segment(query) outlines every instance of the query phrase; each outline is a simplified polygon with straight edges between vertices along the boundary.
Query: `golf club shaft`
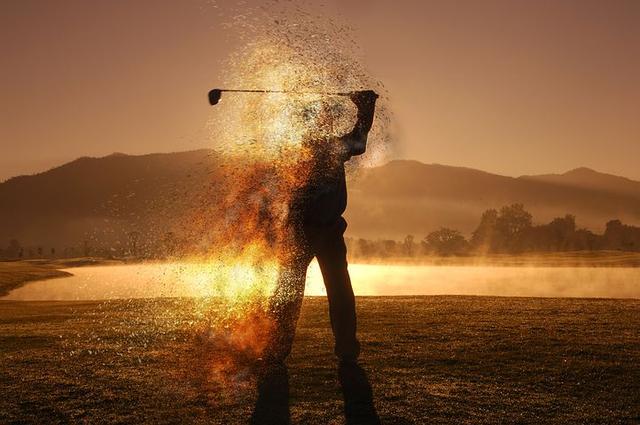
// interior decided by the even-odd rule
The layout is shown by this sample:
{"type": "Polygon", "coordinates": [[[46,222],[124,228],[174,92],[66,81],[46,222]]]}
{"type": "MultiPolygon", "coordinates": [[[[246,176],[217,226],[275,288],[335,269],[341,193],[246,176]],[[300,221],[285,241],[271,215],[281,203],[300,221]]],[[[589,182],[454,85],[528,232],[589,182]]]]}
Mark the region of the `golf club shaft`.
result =
{"type": "Polygon", "coordinates": [[[222,92],[233,92],[256,93],[279,93],[302,94],[310,94],[327,95],[346,96],[350,94],[349,92],[305,92],[282,90],[274,90],[252,89],[216,89],[222,92]]]}
{"type": "Polygon", "coordinates": [[[302,95],[313,95],[336,96],[350,96],[355,92],[315,92],[280,90],[252,89],[213,89],[208,92],[209,102],[212,105],[217,105],[221,98],[222,92],[250,93],[261,93],[265,94],[276,93],[284,93],[302,95]]]}

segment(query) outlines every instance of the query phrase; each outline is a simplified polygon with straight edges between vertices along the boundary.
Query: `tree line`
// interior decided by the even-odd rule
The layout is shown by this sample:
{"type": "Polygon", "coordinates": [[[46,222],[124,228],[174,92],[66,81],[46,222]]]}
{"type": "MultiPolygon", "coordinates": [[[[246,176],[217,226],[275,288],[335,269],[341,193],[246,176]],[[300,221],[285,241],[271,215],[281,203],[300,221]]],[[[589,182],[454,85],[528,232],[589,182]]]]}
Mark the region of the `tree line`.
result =
{"type": "Polygon", "coordinates": [[[74,246],[54,246],[32,245],[24,246],[16,239],[11,239],[5,249],[0,246],[0,260],[45,259],[65,259],[81,257],[87,257],[129,259],[163,259],[188,251],[189,244],[187,238],[179,239],[174,232],[167,232],[159,238],[146,236],[142,232],[133,230],[125,233],[123,239],[110,244],[101,243],[94,238],[86,239],[74,246]]]}
{"type": "Polygon", "coordinates": [[[479,224],[468,239],[458,230],[444,227],[429,233],[421,240],[417,241],[413,235],[408,235],[402,241],[390,240],[346,239],[348,249],[352,257],[408,257],[424,255],[454,256],[491,254],[495,253],[508,254],[552,252],[613,250],[640,252],[640,227],[623,224],[619,219],[607,221],[604,234],[597,234],[587,229],[577,227],[575,216],[570,214],[556,218],[547,224],[534,225],[532,216],[519,202],[498,209],[489,209],[482,214],[479,224]]]}
{"type": "MultiPolygon", "coordinates": [[[[532,216],[522,204],[516,203],[498,209],[489,209],[484,212],[477,227],[467,239],[459,230],[443,227],[429,233],[419,241],[412,235],[407,235],[402,241],[386,239],[372,240],[360,238],[346,238],[347,247],[351,258],[384,258],[393,257],[482,255],[497,253],[509,254],[547,252],[611,250],[640,252],[640,227],[623,224],[620,220],[609,220],[603,234],[597,234],[587,229],[577,227],[575,216],[569,214],[554,219],[547,224],[534,225],[532,216]]],[[[36,246],[23,247],[18,240],[12,239],[6,248],[0,247],[0,259],[59,258],[87,257],[118,258],[154,258],[161,259],[180,255],[187,252],[193,252],[193,247],[187,237],[180,237],[172,231],[155,238],[135,230],[126,233],[124,239],[111,246],[105,246],[94,240],[85,240],[77,246],[68,246],[63,248],[36,246]]]]}

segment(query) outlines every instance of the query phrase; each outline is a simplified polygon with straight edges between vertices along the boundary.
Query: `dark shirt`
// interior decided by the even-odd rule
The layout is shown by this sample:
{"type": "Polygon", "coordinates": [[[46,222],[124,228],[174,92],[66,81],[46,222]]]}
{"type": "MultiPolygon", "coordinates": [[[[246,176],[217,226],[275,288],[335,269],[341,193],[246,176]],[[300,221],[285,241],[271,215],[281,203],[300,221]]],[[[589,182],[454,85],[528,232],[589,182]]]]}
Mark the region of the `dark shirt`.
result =
{"type": "Polygon", "coordinates": [[[298,217],[306,227],[321,227],[335,224],[341,217],[347,207],[347,192],[344,163],[353,156],[364,154],[366,147],[367,135],[372,125],[376,94],[371,92],[364,92],[367,96],[354,101],[358,109],[358,119],[354,128],[350,133],[343,136],[307,142],[312,154],[312,159],[309,164],[309,174],[306,184],[294,194],[291,207],[293,216],[298,217]]]}
{"type": "Polygon", "coordinates": [[[345,210],[347,205],[347,192],[344,165],[341,164],[338,171],[334,170],[333,175],[328,175],[318,181],[312,182],[302,190],[302,214],[303,224],[307,226],[317,227],[334,224],[341,217],[345,210]]]}
{"type": "Polygon", "coordinates": [[[305,226],[319,227],[334,224],[343,214],[347,205],[347,192],[344,163],[353,155],[343,138],[337,138],[328,140],[311,142],[313,158],[310,162],[310,170],[306,184],[298,190],[294,197],[293,206],[305,226]]]}

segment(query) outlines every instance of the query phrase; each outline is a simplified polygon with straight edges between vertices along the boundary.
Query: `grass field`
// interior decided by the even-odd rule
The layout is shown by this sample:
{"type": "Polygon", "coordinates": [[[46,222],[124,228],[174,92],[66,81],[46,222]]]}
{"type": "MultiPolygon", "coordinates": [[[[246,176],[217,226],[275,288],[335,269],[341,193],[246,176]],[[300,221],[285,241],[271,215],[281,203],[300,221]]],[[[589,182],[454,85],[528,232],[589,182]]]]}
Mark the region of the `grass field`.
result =
{"type": "MultiPolygon", "coordinates": [[[[640,412],[640,300],[445,297],[358,298],[360,333],[363,349],[362,362],[373,386],[375,402],[383,423],[533,423],[639,423],[640,412]]],[[[211,370],[210,361],[223,354],[204,343],[198,330],[194,300],[166,299],[105,302],[0,302],[0,423],[245,423],[252,410],[255,394],[250,377],[240,372],[221,381],[211,370]]],[[[337,382],[325,298],[306,298],[293,352],[289,360],[292,422],[304,424],[342,424],[341,396],[337,382]]]]}

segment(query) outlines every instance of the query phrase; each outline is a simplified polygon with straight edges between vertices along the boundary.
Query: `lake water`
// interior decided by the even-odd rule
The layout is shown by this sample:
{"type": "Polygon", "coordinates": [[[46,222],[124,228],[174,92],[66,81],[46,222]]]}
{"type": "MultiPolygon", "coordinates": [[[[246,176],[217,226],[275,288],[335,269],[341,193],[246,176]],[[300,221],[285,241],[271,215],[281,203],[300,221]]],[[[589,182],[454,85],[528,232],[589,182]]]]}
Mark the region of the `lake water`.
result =
{"type": "MultiPolygon", "coordinates": [[[[351,264],[349,268],[356,295],[488,295],[503,296],[640,298],[640,268],[539,267],[463,266],[396,265],[351,264]]],[[[11,300],[84,300],[163,297],[185,297],[213,295],[212,275],[206,272],[206,267],[189,264],[146,264],[84,267],[65,269],[74,276],[30,283],[13,291],[2,299],[11,300]]],[[[318,266],[314,261],[309,270],[306,289],[306,295],[325,295],[325,291],[318,266]]]]}

